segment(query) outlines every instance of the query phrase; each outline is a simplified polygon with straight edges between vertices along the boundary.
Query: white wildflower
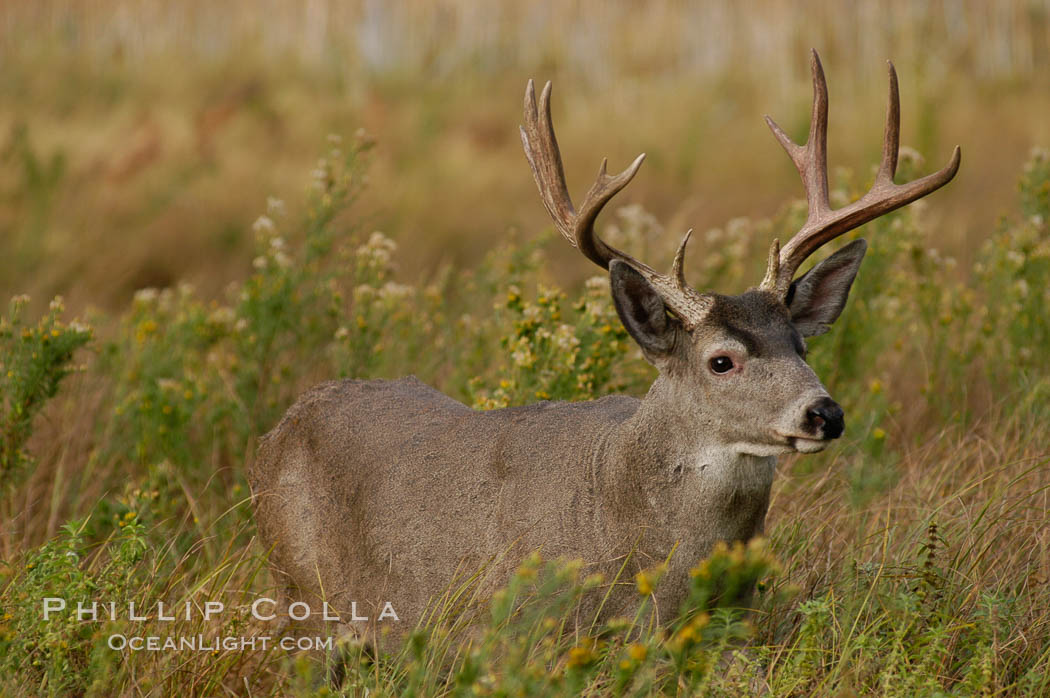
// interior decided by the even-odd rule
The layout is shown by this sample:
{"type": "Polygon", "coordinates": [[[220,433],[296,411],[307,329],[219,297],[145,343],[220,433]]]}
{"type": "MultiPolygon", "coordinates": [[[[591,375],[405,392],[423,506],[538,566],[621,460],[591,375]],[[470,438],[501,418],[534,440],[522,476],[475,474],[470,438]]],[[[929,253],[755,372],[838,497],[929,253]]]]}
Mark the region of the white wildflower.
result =
{"type": "Polygon", "coordinates": [[[899,147],[898,164],[912,166],[916,168],[922,168],[925,162],[923,155],[916,149],[906,145],[899,147]]]}
{"type": "Polygon", "coordinates": [[[178,381],[168,378],[160,378],[157,382],[158,387],[162,390],[169,391],[177,391],[181,386],[178,381]]]}
{"type": "Polygon", "coordinates": [[[170,311],[174,303],[174,294],[171,288],[170,288],[165,288],[160,291],[158,297],[158,308],[163,311],[170,311]]]}
{"type": "Polygon", "coordinates": [[[379,290],[379,295],[382,300],[386,302],[395,302],[403,299],[411,295],[413,290],[411,286],[396,283],[391,281],[386,283],[379,290]]]}
{"type": "Polygon", "coordinates": [[[353,298],[356,303],[366,303],[376,297],[376,288],[366,284],[361,284],[354,288],[353,293],[353,298]]]}
{"type": "Polygon", "coordinates": [[[580,340],[575,334],[572,327],[563,323],[558,326],[553,336],[555,346],[558,350],[567,352],[572,350],[579,346],[580,340]]]}
{"type": "Polygon", "coordinates": [[[287,211],[285,203],[282,199],[270,196],[271,197],[267,197],[267,209],[268,213],[274,216],[282,217],[286,215],[287,211]]]}
{"type": "Polygon", "coordinates": [[[593,276],[588,278],[585,283],[585,288],[588,295],[606,297],[610,292],[609,276],[605,275],[600,276],[593,276]]]}
{"type": "Polygon", "coordinates": [[[379,231],[373,232],[366,243],[357,248],[356,256],[365,267],[380,271],[386,271],[390,265],[393,253],[397,248],[397,244],[379,231]]]}
{"type": "Polygon", "coordinates": [[[227,306],[223,306],[211,312],[208,317],[209,322],[213,324],[226,326],[232,324],[235,318],[235,313],[233,309],[227,306]]]}
{"type": "Polygon", "coordinates": [[[642,235],[657,235],[664,230],[658,219],[639,204],[631,204],[617,209],[617,216],[626,222],[628,226],[626,233],[629,237],[636,237],[642,235]]]}
{"type": "Polygon", "coordinates": [[[148,305],[153,303],[158,297],[158,289],[150,287],[137,290],[134,294],[133,298],[135,303],[143,305],[148,305]]]}
{"type": "Polygon", "coordinates": [[[531,351],[526,347],[517,349],[512,353],[512,358],[514,361],[516,366],[523,368],[530,368],[535,362],[535,357],[531,351]]]}
{"type": "Polygon", "coordinates": [[[531,368],[535,363],[537,358],[533,352],[527,338],[521,337],[515,344],[511,356],[516,366],[523,368],[531,368]]]}
{"type": "Polygon", "coordinates": [[[397,247],[396,242],[380,231],[374,231],[370,236],[367,245],[374,248],[381,249],[385,249],[392,253],[396,251],[397,247]]]}
{"type": "Polygon", "coordinates": [[[276,233],[276,227],[272,219],[266,215],[260,215],[252,225],[252,229],[257,235],[261,236],[272,235],[276,233]]]}

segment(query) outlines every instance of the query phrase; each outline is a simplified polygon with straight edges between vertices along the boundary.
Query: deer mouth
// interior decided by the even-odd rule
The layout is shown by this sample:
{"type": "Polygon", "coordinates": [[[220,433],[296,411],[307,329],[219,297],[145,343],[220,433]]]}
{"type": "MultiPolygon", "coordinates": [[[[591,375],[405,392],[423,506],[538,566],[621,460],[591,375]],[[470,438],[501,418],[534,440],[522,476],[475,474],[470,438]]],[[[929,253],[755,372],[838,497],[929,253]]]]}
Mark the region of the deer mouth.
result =
{"type": "Polygon", "coordinates": [[[779,433],[777,435],[785,441],[789,447],[797,452],[804,453],[815,453],[824,450],[830,442],[830,439],[817,439],[807,436],[790,435],[779,433]]]}

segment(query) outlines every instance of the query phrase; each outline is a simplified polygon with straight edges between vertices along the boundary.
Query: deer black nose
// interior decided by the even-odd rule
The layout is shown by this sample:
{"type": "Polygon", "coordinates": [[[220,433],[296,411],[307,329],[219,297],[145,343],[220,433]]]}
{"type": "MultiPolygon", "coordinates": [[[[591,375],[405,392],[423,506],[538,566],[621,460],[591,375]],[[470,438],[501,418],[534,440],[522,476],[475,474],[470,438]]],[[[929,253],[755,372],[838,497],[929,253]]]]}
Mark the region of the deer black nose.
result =
{"type": "Polygon", "coordinates": [[[842,408],[830,398],[824,397],[812,405],[806,412],[807,427],[815,433],[822,430],[823,439],[836,439],[844,432],[844,414],[842,408]]]}

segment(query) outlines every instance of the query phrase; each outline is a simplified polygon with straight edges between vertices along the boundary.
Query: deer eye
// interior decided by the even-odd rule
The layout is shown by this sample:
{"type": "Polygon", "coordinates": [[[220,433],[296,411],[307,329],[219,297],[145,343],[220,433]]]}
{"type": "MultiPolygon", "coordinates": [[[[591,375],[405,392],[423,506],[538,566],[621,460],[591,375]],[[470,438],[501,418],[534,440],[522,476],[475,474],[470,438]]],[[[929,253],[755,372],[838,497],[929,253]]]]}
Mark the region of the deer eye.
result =
{"type": "Polygon", "coordinates": [[[710,360],[709,365],[712,371],[717,374],[723,374],[733,369],[734,365],[733,361],[727,356],[722,355],[714,357],[710,360]]]}

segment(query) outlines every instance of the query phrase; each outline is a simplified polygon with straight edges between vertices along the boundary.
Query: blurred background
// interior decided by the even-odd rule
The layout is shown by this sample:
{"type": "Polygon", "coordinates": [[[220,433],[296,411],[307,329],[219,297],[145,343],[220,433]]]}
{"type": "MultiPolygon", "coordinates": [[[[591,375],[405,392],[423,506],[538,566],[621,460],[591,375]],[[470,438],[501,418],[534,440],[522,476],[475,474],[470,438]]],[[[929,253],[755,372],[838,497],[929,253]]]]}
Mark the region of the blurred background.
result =
{"type": "MultiPolygon", "coordinates": [[[[938,169],[960,143],[964,162],[957,180],[927,201],[938,247],[963,267],[1016,197],[1016,179],[1030,148],[1050,142],[1050,6],[1047,0],[810,3],[709,1],[476,3],[465,0],[250,2],[99,0],[68,2],[37,0],[0,5],[0,296],[28,292],[36,306],[61,293],[72,310],[123,308],[135,290],[189,280],[208,298],[250,273],[251,225],[273,195],[296,208],[329,132],[349,137],[362,128],[376,141],[359,219],[403,244],[398,276],[423,281],[443,262],[469,265],[507,236],[530,237],[549,225],[520,148],[517,130],[526,79],[555,80],[554,113],[573,195],[582,196],[603,156],[618,170],[643,150],[649,156],[637,180],[615,203],[641,202],[665,227],[659,256],[669,255],[686,227],[704,231],[740,216],[769,218],[802,193],[797,175],[761,119],[768,112],[798,141],[806,136],[810,96],[808,48],[822,55],[830,87],[830,162],[864,181],[879,155],[886,98],[886,59],[895,61],[901,84],[903,142],[925,157],[921,172],[938,169]]],[[[593,272],[565,245],[550,249],[559,281],[568,285],[593,272]]]]}

